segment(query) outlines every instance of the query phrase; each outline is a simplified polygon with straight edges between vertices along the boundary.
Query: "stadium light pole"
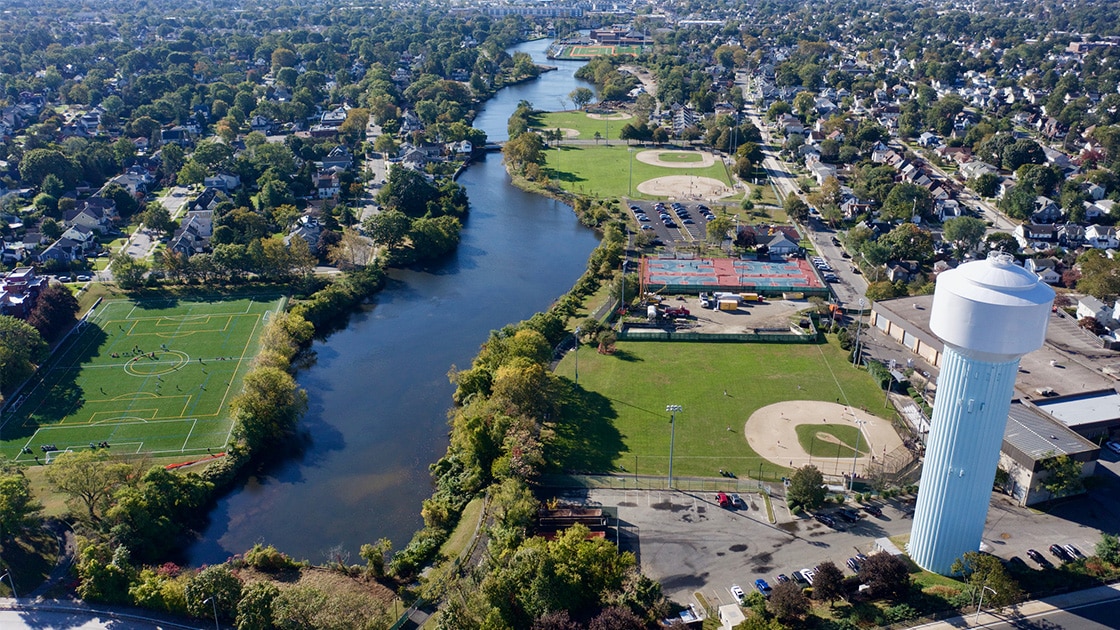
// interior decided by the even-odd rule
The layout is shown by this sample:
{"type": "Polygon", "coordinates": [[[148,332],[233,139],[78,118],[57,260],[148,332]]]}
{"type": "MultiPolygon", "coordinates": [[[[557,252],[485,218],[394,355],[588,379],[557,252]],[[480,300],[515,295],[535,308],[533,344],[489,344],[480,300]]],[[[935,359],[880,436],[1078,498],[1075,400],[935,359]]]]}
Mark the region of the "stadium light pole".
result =
{"type": "Polygon", "coordinates": [[[849,481],[849,491],[852,491],[854,487],[854,477],[855,479],[857,460],[859,455],[858,450],[862,433],[862,427],[865,423],[865,421],[860,419],[856,419],[855,422],[857,430],[857,439],[855,449],[853,456],[852,471],[849,481]]]}
{"type": "Polygon", "coordinates": [[[860,308],[860,312],[857,321],[857,328],[855,338],[853,357],[853,367],[857,366],[860,360],[861,349],[860,348],[860,334],[862,326],[862,312],[864,309],[866,302],[862,296],[858,301],[860,308]]]}
{"type": "Polygon", "coordinates": [[[675,437],[675,415],[683,410],[681,405],[670,404],[666,406],[666,411],[671,414],[671,435],[669,459],[668,485],[671,490],[673,486],[673,456],[675,437]]]}

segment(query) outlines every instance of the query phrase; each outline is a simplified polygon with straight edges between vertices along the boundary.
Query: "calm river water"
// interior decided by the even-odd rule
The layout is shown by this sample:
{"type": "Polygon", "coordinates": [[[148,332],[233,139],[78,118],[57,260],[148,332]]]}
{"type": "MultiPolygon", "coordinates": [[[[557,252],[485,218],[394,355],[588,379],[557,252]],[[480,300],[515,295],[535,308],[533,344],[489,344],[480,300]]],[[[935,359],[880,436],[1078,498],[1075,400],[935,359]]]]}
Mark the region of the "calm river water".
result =
{"type": "MultiPolygon", "coordinates": [[[[545,309],[577,281],[598,238],[578,224],[570,207],[511,187],[498,154],[493,153],[466,170],[459,180],[466,188],[472,204],[459,249],[452,258],[423,270],[393,270],[387,288],[377,296],[375,304],[352,317],[347,328],[314,345],[317,362],[297,375],[299,383],[309,392],[310,408],[303,423],[312,440],[304,453],[254,477],[218,503],[201,538],[186,553],[191,565],[220,562],[258,542],[270,544],[295,557],[321,563],[332,548],[339,547],[356,563],[359,545],[387,536],[400,549],[421,525],[420,504],[431,492],[428,466],[446,452],[448,428],[446,418],[453,390],[446,376],[452,364],[466,368],[491,331],[545,309]]],[[[488,102],[473,124],[494,140],[505,140],[508,117],[523,98],[542,110],[571,107],[566,95],[583,83],[572,76],[581,63],[545,60],[546,39],[522,44],[510,50],[529,52],[538,63],[561,67],[532,81],[505,89],[488,102]]]]}

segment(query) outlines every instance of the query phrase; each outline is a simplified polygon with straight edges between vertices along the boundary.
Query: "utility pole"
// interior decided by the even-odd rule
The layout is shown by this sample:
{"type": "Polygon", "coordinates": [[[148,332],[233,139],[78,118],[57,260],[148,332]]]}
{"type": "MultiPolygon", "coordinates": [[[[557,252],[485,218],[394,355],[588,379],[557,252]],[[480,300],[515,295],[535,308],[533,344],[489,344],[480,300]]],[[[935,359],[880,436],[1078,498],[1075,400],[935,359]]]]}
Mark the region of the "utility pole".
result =
{"type": "Polygon", "coordinates": [[[666,406],[666,411],[671,414],[671,435],[669,459],[668,485],[671,490],[673,486],[673,456],[675,437],[675,415],[683,410],[682,406],[670,404],[666,406]]]}

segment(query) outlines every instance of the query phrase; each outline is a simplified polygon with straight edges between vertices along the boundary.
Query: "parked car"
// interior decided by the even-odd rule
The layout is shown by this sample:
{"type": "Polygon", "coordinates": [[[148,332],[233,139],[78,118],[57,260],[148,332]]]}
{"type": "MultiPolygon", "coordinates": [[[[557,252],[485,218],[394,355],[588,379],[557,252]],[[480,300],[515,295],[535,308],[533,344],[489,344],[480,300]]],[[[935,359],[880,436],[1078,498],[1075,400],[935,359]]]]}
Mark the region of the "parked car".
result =
{"type": "Polygon", "coordinates": [[[732,504],[730,498],[727,494],[723,492],[719,492],[717,495],[717,501],[720,507],[725,508],[730,508],[732,504]]]}
{"type": "Polygon", "coordinates": [[[883,515],[882,510],[877,506],[872,505],[868,505],[863,507],[864,511],[873,516],[880,517],[883,515]]]}
{"type": "Polygon", "coordinates": [[[740,605],[744,604],[745,597],[745,593],[741,587],[737,584],[733,584],[730,588],[732,594],[740,605]]]}
{"type": "Polygon", "coordinates": [[[732,504],[736,509],[749,509],[743,498],[737,493],[732,493],[730,497],[732,504]]]}
{"type": "Polygon", "coordinates": [[[1040,565],[1047,566],[1050,564],[1041,553],[1034,549],[1028,549],[1026,553],[1030,559],[1034,561],[1040,565]]]}
{"type": "Polygon", "coordinates": [[[1120,442],[1110,440],[1110,441],[1106,442],[1106,447],[1118,454],[1120,454],[1120,442]]]}
{"type": "Polygon", "coordinates": [[[87,282],[91,280],[91,276],[87,275],[79,275],[75,278],[80,282],[87,282]]]}
{"type": "Polygon", "coordinates": [[[786,574],[782,573],[784,574],[779,574],[777,577],[777,582],[779,583],[783,583],[791,581],[789,577],[786,574]]]}
{"type": "Polygon", "coordinates": [[[1069,555],[1065,548],[1058,544],[1051,544],[1048,551],[1057,558],[1061,562],[1067,562],[1075,559],[1069,555]]]}
{"type": "Polygon", "coordinates": [[[792,576],[793,580],[798,584],[804,587],[809,585],[809,583],[801,571],[793,571],[792,576]]]}
{"type": "Polygon", "coordinates": [[[809,585],[813,584],[815,577],[815,570],[810,568],[806,568],[801,570],[801,574],[805,580],[809,585]]]}
{"type": "Polygon", "coordinates": [[[71,276],[67,275],[57,277],[59,281],[64,283],[71,282],[72,280],[71,276]]]}
{"type": "Polygon", "coordinates": [[[756,588],[763,596],[768,598],[773,590],[768,583],[764,579],[760,578],[755,580],[754,584],[756,588]]]}
{"type": "Polygon", "coordinates": [[[847,559],[846,564],[854,573],[858,573],[860,564],[856,558],[852,557],[852,558],[847,559]]]}
{"type": "Polygon", "coordinates": [[[1084,558],[1085,556],[1076,547],[1071,544],[1064,544],[1063,547],[1072,559],[1084,558]]]}

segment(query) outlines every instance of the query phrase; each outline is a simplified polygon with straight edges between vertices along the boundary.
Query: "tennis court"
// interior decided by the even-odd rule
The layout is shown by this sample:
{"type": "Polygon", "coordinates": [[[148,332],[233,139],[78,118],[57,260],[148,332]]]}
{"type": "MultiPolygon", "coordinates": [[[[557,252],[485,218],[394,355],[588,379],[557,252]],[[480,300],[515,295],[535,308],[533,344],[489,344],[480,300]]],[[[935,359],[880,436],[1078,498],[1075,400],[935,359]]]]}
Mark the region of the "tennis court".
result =
{"type": "Polygon", "coordinates": [[[828,289],[819,279],[807,261],[798,259],[766,261],[725,258],[710,259],[648,258],[642,260],[641,274],[644,285],[650,291],[663,290],[669,293],[686,293],[703,290],[708,291],[756,292],[772,295],[787,292],[801,292],[807,295],[828,295],[828,289]]]}
{"type": "Polygon", "coordinates": [[[37,380],[4,411],[0,451],[16,461],[49,460],[59,453],[84,448],[110,448],[113,453],[198,454],[225,449],[232,425],[228,405],[257,350],[257,340],[267,316],[279,307],[278,296],[204,300],[113,300],[98,304],[36,376],[37,380]]]}

